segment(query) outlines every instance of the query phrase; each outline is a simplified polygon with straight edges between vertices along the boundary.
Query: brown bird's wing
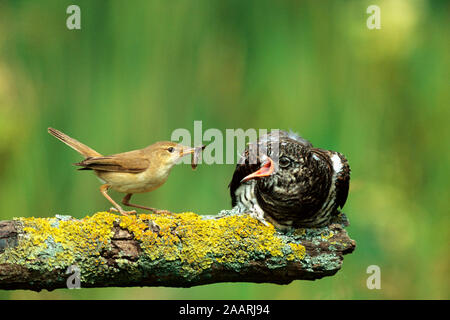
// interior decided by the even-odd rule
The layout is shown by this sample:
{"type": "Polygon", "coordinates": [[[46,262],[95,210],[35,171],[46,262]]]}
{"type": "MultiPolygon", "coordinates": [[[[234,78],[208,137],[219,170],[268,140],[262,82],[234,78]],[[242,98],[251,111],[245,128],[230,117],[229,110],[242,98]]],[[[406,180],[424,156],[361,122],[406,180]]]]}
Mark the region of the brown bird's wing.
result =
{"type": "Polygon", "coordinates": [[[148,159],[143,154],[142,150],[137,150],[108,156],[98,157],[90,157],[74,165],[84,167],[78,170],[92,170],[103,171],[118,172],[139,173],[144,171],[148,168],[150,163],[148,159]]]}

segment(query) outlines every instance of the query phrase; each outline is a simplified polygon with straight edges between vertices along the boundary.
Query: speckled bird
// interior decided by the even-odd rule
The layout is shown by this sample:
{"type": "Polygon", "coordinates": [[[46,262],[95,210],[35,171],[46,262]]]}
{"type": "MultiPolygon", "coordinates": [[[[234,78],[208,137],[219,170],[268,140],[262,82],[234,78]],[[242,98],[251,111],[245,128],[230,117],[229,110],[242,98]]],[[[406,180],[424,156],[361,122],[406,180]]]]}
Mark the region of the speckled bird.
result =
{"type": "Polygon", "coordinates": [[[280,229],[304,227],[320,227],[329,224],[332,217],[338,214],[338,208],[342,208],[347,200],[350,177],[350,170],[347,159],[338,152],[316,148],[307,140],[292,132],[280,131],[276,130],[260,137],[256,142],[250,143],[244,151],[236,168],[229,186],[233,206],[240,212],[246,212],[266,224],[270,222],[280,229]]]}

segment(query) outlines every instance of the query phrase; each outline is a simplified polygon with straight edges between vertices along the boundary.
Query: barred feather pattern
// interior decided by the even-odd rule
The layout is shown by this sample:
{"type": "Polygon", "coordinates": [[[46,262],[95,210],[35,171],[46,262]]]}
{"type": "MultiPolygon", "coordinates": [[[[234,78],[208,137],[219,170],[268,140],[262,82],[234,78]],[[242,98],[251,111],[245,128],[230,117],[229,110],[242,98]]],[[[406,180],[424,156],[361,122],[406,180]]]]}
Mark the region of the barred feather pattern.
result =
{"type": "MultiPolygon", "coordinates": [[[[279,141],[278,155],[272,154],[272,147],[267,146],[263,155],[258,155],[258,162],[254,164],[249,163],[250,153],[248,147],[243,153],[242,162],[237,165],[230,186],[232,205],[237,207],[240,212],[248,212],[259,219],[266,219],[280,228],[289,227],[318,227],[327,225],[332,217],[338,213],[338,207],[342,208],[346,201],[348,193],[350,170],[347,160],[342,154],[332,151],[316,148],[308,141],[290,132],[280,131],[278,135],[279,141]],[[270,176],[248,181],[241,183],[241,179],[260,168],[264,156],[278,159],[275,168],[275,172],[270,176]]],[[[261,137],[256,144],[260,144],[271,140],[271,134],[261,137]]]]}

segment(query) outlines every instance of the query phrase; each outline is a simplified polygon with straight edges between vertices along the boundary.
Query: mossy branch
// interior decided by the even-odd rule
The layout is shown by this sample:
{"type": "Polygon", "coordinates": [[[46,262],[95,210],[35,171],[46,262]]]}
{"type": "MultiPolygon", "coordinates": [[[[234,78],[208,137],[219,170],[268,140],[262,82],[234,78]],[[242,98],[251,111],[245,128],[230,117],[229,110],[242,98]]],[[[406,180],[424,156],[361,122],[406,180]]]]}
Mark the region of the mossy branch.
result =
{"type": "Polygon", "coordinates": [[[120,216],[106,212],[100,212],[80,220],[67,216],[56,216],[52,218],[19,218],[9,221],[0,221],[0,289],[29,289],[34,290],[66,288],[73,271],[73,265],[78,268],[81,287],[150,286],[188,287],[205,284],[223,282],[250,282],[286,284],[298,279],[311,280],[333,275],[341,268],[344,254],[351,253],[355,247],[355,241],[349,238],[344,228],[347,224],[345,215],[341,214],[335,222],[328,227],[313,229],[297,229],[285,233],[279,232],[271,225],[267,226],[245,214],[238,214],[224,210],[217,216],[202,216],[192,213],[185,213],[169,215],[143,214],[136,216],[120,216]]]}

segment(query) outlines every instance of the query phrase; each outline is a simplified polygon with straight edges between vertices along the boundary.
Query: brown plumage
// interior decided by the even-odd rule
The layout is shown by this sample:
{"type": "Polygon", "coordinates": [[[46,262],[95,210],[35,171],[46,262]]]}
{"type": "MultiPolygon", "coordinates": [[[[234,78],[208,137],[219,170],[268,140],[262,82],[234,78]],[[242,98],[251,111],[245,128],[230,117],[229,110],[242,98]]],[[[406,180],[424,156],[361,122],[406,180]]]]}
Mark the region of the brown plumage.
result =
{"type": "Polygon", "coordinates": [[[145,171],[150,165],[149,161],[146,157],[145,153],[141,150],[133,151],[115,155],[108,156],[90,157],[74,165],[83,166],[78,170],[94,170],[116,172],[120,172],[139,173],[145,171]]]}
{"type": "Polygon", "coordinates": [[[121,202],[125,205],[148,210],[155,212],[169,212],[165,210],[158,210],[154,208],[137,205],[129,203],[132,194],[148,192],[155,190],[165,183],[171,170],[178,160],[185,155],[194,153],[198,148],[189,148],[176,143],[167,141],[157,142],[143,149],[105,156],[104,156],[73,138],[53,128],[48,128],[48,132],[78,152],[86,158],[82,161],[74,165],[82,167],[78,170],[92,170],[104,184],[100,188],[101,193],[116,207],[113,210],[125,215],[136,211],[125,211],[106,193],[110,188],[116,191],[127,194],[121,202]]]}
{"type": "Polygon", "coordinates": [[[99,157],[102,155],[101,154],[73,138],[72,138],[58,130],[52,128],[48,128],[48,132],[70,147],[72,148],[87,158],[90,157],[99,157]]]}

